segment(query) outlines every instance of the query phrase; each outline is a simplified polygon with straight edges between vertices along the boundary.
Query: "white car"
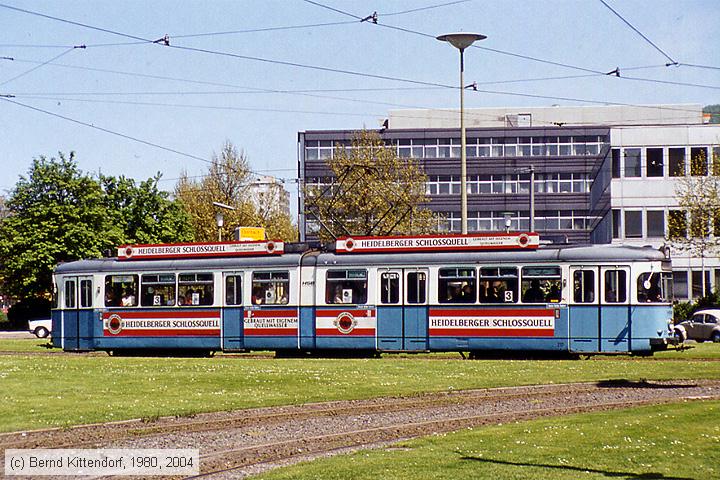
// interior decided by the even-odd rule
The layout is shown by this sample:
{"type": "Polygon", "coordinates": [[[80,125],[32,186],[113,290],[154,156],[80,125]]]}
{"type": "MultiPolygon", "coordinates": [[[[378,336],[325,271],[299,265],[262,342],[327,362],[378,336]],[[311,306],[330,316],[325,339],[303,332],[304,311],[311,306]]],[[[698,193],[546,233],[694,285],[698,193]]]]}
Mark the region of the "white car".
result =
{"type": "Polygon", "coordinates": [[[45,338],[49,336],[52,330],[52,323],[51,319],[38,319],[34,320],[28,320],[28,330],[39,338],[45,338]]]}
{"type": "Polygon", "coordinates": [[[696,312],[687,320],[675,325],[674,330],[675,336],[681,341],[689,340],[704,341],[709,340],[715,342],[720,342],[720,309],[704,309],[696,312]]]}

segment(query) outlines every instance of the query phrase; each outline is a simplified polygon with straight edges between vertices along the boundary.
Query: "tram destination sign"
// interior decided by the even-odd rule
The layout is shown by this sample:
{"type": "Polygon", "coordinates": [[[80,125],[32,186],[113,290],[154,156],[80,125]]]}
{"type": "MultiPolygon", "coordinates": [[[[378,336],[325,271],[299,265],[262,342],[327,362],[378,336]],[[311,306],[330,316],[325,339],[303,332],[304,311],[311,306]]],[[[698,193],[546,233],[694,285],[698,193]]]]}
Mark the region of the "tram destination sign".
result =
{"type": "Polygon", "coordinates": [[[487,233],[463,235],[428,236],[413,236],[403,237],[399,236],[385,237],[347,237],[336,239],[336,253],[372,253],[414,251],[422,252],[455,251],[507,250],[522,249],[536,249],[539,245],[539,234],[532,232],[526,233],[487,233]]]}
{"type": "Polygon", "coordinates": [[[281,255],[284,251],[284,243],[280,241],[264,241],[236,242],[200,243],[160,244],[150,245],[125,245],[117,248],[117,260],[139,260],[210,257],[223,257],[261,255],[281,255]]]}

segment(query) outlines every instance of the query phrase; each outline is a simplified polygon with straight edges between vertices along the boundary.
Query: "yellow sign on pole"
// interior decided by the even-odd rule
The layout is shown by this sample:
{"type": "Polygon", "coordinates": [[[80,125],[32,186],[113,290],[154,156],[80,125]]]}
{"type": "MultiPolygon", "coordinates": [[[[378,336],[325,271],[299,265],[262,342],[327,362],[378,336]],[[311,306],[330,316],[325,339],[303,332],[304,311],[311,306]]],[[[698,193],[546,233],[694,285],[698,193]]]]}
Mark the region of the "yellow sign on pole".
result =
{"type": "Polygon", "coordinates": [[[260,241],[265,240],[265,228],[261,227],[237,227],[234,232],[235,234],[235,239],[241,241],[260,241]]]}

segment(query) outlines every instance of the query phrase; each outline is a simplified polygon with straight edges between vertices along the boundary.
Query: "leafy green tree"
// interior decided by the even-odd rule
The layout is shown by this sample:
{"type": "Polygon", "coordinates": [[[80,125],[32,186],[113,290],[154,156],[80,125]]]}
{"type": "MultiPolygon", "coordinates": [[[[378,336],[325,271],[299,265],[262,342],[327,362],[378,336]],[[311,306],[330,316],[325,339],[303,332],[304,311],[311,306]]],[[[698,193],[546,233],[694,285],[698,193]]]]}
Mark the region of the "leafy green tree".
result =
{"type": "Polygon", "coordinates": [[[50,291],[52,271],[57,263],[86,258],[99,257],[105,251],[126,243],[151,243],[179,241],[192,239],[190,227],[181,207],[168,199],[168,194],[157,189],[158,176],[136,185],[134,181],[123,177],[118,179],[106,176],[97,180],[79,169],[73,152],[68,158],[60,152],[58,159],[42,157],[34,160],[26,178],[22,176],[7,200],[7,217],[0,219],[0,263],[5,293],[18,297],[47,296],[50,291]]]}
{"type": "Polygon", "coordinates": [[[7,202],[9,214],[0,225],[0,251],[6,292],[20,297],[41,295],[49,291],[51,284],[51,273],[57,263],[83,258],[100,256],[103,250],[111,246],[102,234],[109,229],[109,219],[103,206],[103,193],[97,181],[79,170],[73,152],[68,159],[61,152],[59,159],[42,157],[34,160],[27,177],[21,176],[7,202]]]}
{"type": "Polygon", "coordinates": [[[427,178],[421,167],[412,159],[399,157],[394,149],[385,145],[377,132],[360,131],[354,137],[349,148],[338,147],[327,163],[333,174],[332,183],[328,186],[309,186],[305,187],[306,213],[308,219],[319,223],[321,241],[328,241],[340,236],[353,235],[382,235],[431,233],[437,231],[439,216],[422,206],[428,202],[426,191],[427,178]]]}
{"type": "Polygon", "coordinates": [[[193,240],[192,228],[189,222],[189,218],[179,202],[170,200],[168,192],[160,191],[157,186],[161,176],[159,172],[156,176],[137,183],[132,179],[124,177],[101,176],[100,181],[104,194],[104,205],[111,219],[111,229],[108,235],[116,244],[125,243],[162,243],[183,242],[193,240]]]}
{"type": "Polygon", "coordinates": [[[232,239],[234,228],[241,226],[264,227],[268,238],[290,241],[296,239],[296,231],[288,214],[272,206],[272,202],[258,202],[254,197],[252,189],[252,177],[248,161],[243,152],[239,152],[231,142],[226,142],[219,154],[213,154],[207,174],[198,180],[190,179],[184,172],[175,189],[176,198],[181,202],[189,216],[195,235],[196,240],[209,242],[218,240],[218,228],[216,224],[216,215],[219,209],[212,204],[218,202],[234,208],[234,210],[222,210],[224,225],[222,229],[222,239],[232,239]]]}
{"type": "MultiPolygon", "coordinates": [[[[676,184],[676,197],[679,209],[670,211],[668,223],[669,231],[668,240],[674,249],[703,259],[712,254],[716,254],[720,249],[720,158],[714,154],[709,163],[706,154],[702,153],[690,159],[690,174],[679,178],[676,184]]],[[[710,292],[705,292],[703,287],[703,295],[710,292]]]]}

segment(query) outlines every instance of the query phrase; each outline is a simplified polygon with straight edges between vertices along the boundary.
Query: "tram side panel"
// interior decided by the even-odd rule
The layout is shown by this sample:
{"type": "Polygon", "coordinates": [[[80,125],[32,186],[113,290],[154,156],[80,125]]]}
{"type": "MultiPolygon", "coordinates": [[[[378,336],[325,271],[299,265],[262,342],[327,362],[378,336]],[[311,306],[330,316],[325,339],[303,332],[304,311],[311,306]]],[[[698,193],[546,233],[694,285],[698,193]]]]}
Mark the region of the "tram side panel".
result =
{"type": "Polygon", "coordinates": [[[316,303],[314,325],[315,323],[315,345],[317,349],[377,350],[377,307],[367,302],[375,298],[374,282],[370,281],[372,269],[365,267],[357,267],[319,268],[317,272],[318,287],[315,296],[316,303]]]}

